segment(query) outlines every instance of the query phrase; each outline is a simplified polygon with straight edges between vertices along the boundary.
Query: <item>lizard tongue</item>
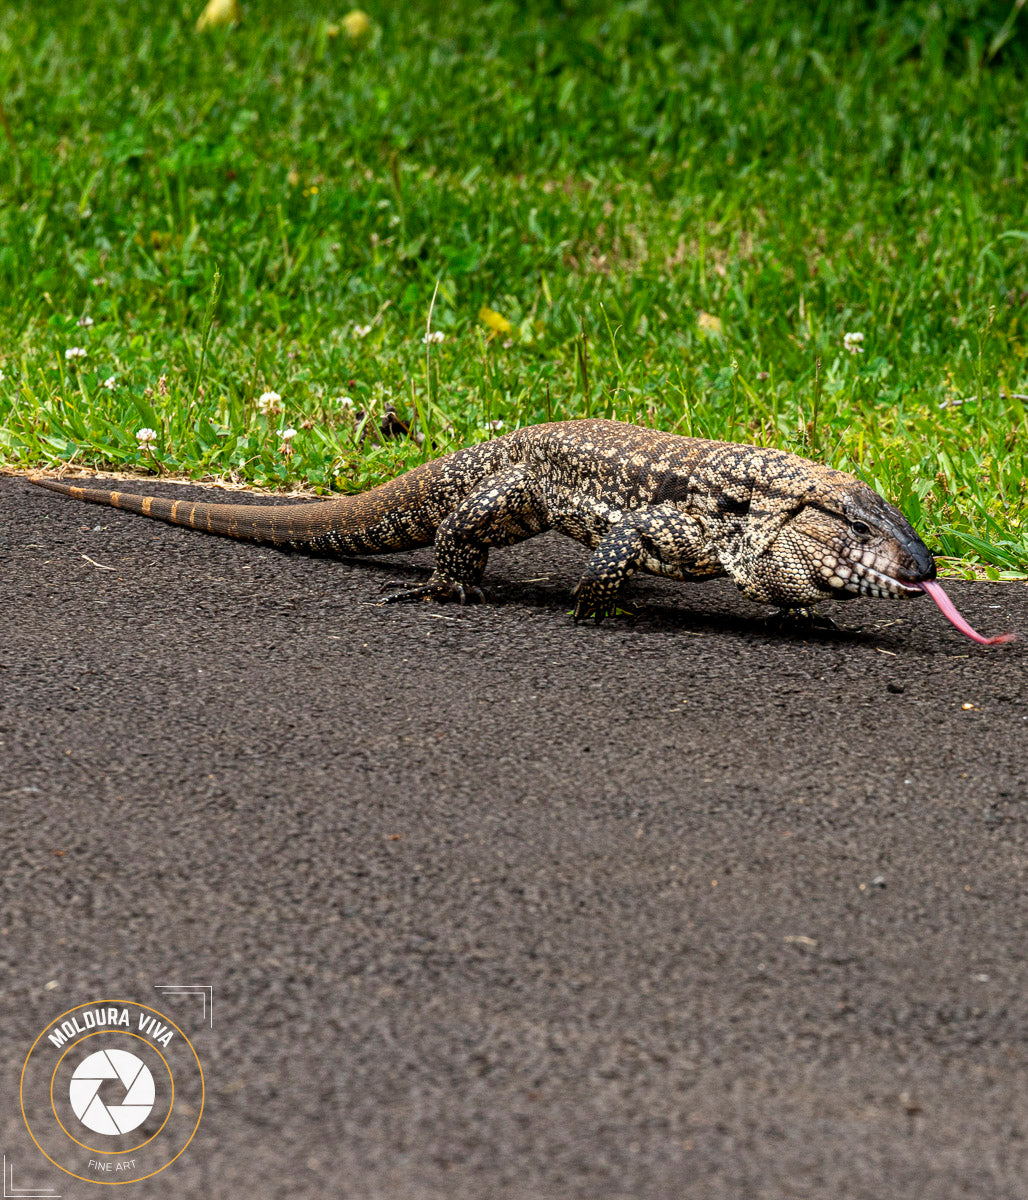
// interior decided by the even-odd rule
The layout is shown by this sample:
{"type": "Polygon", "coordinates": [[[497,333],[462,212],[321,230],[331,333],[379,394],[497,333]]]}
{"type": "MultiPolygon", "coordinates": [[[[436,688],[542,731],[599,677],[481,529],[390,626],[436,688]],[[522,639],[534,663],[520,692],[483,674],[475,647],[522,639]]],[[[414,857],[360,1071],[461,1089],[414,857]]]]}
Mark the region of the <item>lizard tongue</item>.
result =
{"type": "Polygon", "coordinates": [[[939,583],[935,581],[922,581],[918,585],[931,597],[942,613],[957,629],[976,642],[983,645],[992,645],[1006,643],[1016,640],[1016,635],[1012,633],[1002,634],[987,638],[975,631],[960,614],[939,583]]]}

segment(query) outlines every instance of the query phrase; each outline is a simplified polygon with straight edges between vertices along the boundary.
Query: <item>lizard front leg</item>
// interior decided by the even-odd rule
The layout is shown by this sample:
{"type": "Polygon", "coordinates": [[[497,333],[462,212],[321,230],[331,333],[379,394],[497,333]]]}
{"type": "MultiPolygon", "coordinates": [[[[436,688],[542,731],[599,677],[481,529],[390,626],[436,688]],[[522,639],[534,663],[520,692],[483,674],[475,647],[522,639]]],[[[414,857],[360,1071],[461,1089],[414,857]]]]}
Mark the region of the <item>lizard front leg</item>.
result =
{"type": "Polygon", "coordinates": [[[639,568],[648,554],[641,531],[635,523],[618,522],[601,541],[587,562],[585,570],[574,592],[575,605],[574,616],[575,624],[593,617],[598,625],[605,618],[614,614],[621,588],[630,575],[639,568]]]}
{"type": "Polygon", "coordinates": [[[435,569],[426,584],[406,587],[384,598],[383,603],[419,599],[456,599],[463,605],[469,601],[480,602],[487,598],[481,584],[490,548],[515,544],[549,528],[542,488],[532,470],[520,463],[492,477],[463,499],[456,509],[439,524],[435,540],[435,569]]]}
{"type": "Polygon", "coordinates": [[[574,616],[576,623],[592,617],[598,623],[615,612],[622,585],[638,569],[682,580],[711,578],[724,573],[720,563],[713,555],[703,528],[697,520],[670,507],[658,506],[651,509],[635,512],[612,524],[599,542],[574,593],[576,602],[574,616]]]}

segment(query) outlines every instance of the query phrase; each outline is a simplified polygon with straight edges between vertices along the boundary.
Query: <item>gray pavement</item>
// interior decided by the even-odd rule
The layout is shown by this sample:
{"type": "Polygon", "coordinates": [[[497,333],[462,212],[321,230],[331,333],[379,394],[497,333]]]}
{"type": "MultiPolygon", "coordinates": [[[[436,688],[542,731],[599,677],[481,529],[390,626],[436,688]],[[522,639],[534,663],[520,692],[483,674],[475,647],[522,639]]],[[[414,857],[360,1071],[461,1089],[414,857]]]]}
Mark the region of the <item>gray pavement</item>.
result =
{"type": "MultiPolygon", "coordinates": [[[[35,1036],[59,1012],[103,995],[153,1005],[183,1025],[204,1064],[208,1099],[197,1136],[175,1164],[124,1192],[139,1196],[435,1198],[794,1197],[1020,1200],[1028,1193],[1028,921],[1028,736],[1024,644],[985,650],[963,639],[928,602],[833,605],[840,633],[777,633],[728,586],[640,581],[638,618],[576,629],[567,613],[582,550],[551,535],[494,555],[490,573],[504,603],[484,609],[373,605],[385,580],[414,578],[427,555],[339,564],[209,537],[69,500],[0,478],[0,795],[2,810],[0,1142],[20,1186],[95,1198],[99,1190],[53,1168],[30,1142],[18,1106],[19,1072],[35,1036]],[[163,997],[156,983],[211,984],[215,1023],[204,1027],[194,997],[163,997]]],[[[955,582],[949,591],[979,629],[1028,633],[1028,588],[955,582]]]]}

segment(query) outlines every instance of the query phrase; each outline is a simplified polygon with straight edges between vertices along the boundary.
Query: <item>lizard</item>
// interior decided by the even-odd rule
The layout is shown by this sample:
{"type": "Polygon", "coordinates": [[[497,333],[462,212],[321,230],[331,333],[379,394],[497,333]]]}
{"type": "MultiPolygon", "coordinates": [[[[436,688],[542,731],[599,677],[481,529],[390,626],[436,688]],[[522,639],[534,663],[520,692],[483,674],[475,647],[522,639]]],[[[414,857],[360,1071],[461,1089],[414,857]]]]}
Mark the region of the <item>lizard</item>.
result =
{"type": "Polygon", "coordinates": [[[1012,635],[985,638],[967,625],[937,582],[935,558],[900,511],[857,477],[779,449],[688,437],[598,417],[533,425],[434,459],[361,493],[284,506],[195,502],[76,486],[52,477],[34,476],[29,481],[62,494],[214,534],[345,558],[435,546],[434,571],[425,583],[404,586],[382,600],[455,599],[462,604],[487,600],[482,581],[490,548],[512,545],[552,528],[584,544],[592,551],[573,595],[575,621],[601,621],[617,612],[625,583],[637,570],[688,582],[727,577],[751,600],[775,606],[783,617],[811,618],[813,604],[827,597],[914,598],[928,593],[957,629],[984,645],[1010,640],[1012,635]]]}

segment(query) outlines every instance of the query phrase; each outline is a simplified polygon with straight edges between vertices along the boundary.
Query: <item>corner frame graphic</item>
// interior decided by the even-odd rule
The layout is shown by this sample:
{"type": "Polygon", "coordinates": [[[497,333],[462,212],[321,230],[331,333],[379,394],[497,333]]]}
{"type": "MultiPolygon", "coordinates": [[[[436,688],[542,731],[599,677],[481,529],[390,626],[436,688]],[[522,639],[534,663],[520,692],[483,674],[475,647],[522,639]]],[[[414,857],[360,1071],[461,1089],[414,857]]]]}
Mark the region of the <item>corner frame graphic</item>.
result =
{"type": "Polygon", "coordinates": [[[199,984],[155,984],[154,988],[168,996],[181,995],[199,995],[202,999],[202,1021],[207,1024],[213,1029],[213,985],[199,984]]]}
{"type": "Polygon", "coordinates": [[[14,1174],[13,1159],[8,1165],[8,1158],[6,1154],[2,1155],[3,1170],[3,1200],[60,1200],[60,1194],[49,1188],[16,1188],[14,1182],[14,1174]]]}

